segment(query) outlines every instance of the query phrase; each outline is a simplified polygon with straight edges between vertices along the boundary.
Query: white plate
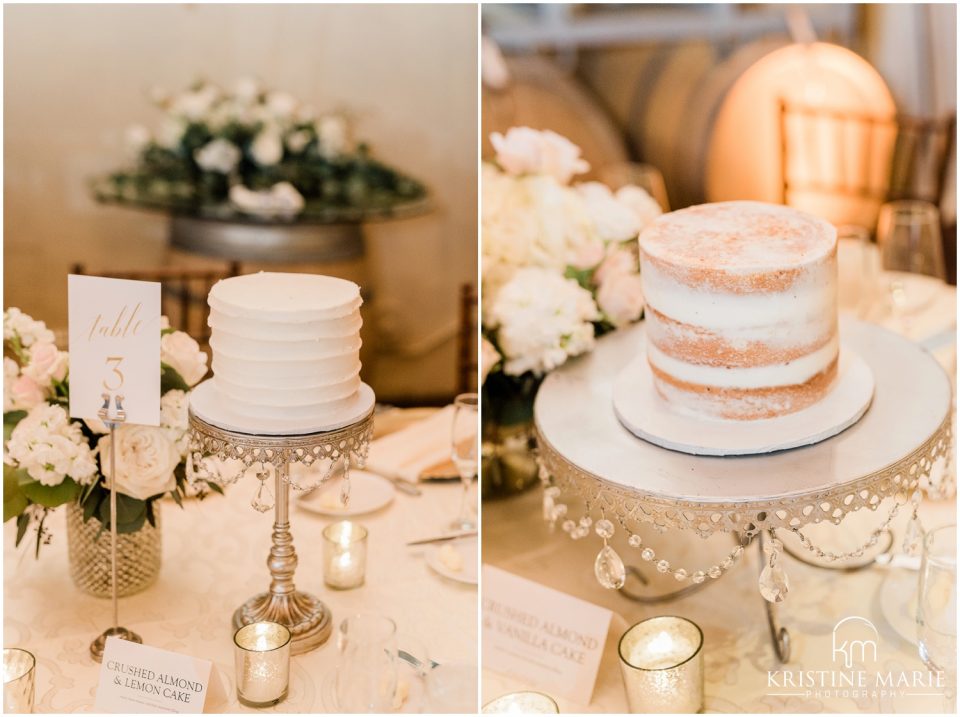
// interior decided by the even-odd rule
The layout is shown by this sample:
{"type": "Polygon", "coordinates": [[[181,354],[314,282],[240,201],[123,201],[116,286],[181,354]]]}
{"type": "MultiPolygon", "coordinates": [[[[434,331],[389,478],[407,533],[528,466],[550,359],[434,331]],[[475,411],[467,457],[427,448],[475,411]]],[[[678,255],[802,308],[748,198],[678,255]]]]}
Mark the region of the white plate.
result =
{"type": "MultiPolygon", "coordinates": [[[[298,505],[304,510],[328,517],[352,517],[376,511],[390,504],[394,499],[396,493],[394,485],[384,477],[362,470],[350,469],[350,497],[348,507],[339,506],[339,497],[341,486],[341,479],[332,480],[306,495],[298,496],[298,505]]],[[[310,481],[312,476],[306,475],[297,480],[310,481]]]]}
{"type": "Polygon", "coordinates": [[[446,542],[429,546],[426,555],[427,564],[437,573],[449,579],[468,584],[476,585],[478,581],[477,562],[477,540],[475,536],[446,542]],[[444,565],[440,558],[440,552],[444,545],[448,545],[458,552],[463,562],[463,569],[459,571],[452,571],[444,565]]]}
{"type": "Polygon", "coordinates": [[[858,421],[870,406],[874,391],[874,379],[870,367],[847,344],[842,344],[838,364],[838,373],[834,384],[824,398],[808,408],[781,417],[748,421],[726,421],[685,414],[671,407],[656,391],[645,349],[616,378],[613,389],[614,410],[623,426],[638,437],[668,449],[696,455],[717,456],[758,454],[813,444],[838,434],[858,421]]]}
{"type": "Polygon", "coordinates": [[[889,568],[881,586],[879,598],[881,612],[890,627],[909,644],[915,647],[918,643],[918,631],[916,619],[919,571],[900,568],[889,568]]]}

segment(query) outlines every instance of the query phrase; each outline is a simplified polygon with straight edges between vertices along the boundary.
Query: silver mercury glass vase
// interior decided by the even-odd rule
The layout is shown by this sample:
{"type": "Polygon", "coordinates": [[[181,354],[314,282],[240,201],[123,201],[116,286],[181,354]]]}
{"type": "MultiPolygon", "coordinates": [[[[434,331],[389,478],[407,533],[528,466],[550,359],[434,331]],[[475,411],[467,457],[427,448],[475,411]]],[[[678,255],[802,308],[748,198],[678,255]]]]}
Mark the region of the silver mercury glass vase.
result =
{"type": "MultiPolygon", "coordinates": [[[[95,517],[84,523],[82,509],[74,503],[67,504],[67,528],[69,567],[72,580],[79,589],[93,596],[107,598],[111,596],[111,535],[109,530],[101,530],[103,524],[95,517]]],[[[119,597],[128,596],[143,591],[157,580],[161,564],[160,502],[155,502],[153,509],[156,522],[156,528],[147,522],[136,532],[119,534],[118,539],[117,562],[119,597]]]]}

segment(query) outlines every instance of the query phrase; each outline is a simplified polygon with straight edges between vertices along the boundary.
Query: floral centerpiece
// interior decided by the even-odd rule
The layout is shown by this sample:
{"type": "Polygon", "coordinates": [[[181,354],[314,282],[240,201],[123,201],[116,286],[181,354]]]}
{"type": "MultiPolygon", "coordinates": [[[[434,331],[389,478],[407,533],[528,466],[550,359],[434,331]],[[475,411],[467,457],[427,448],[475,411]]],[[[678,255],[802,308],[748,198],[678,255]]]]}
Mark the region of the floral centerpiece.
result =
{"type": "Polygon", "coordinates": [[[238,216],[274,220],[356,221],[371,216],[390,214],[401,206],[426,198],[425,186],[372,158],[368,145],[351,141],[347,119],[338,113],[318,116],[289,93],[266,89],[253,79],[242,79],[229,91],[208,82],[197,82],[183,92],[174,94],[154,89],[151,98],[164,115],[155,133],[140,125],[129,128],[126,139],[135,158],[133,166],[96,181],[94,188],[96,196],[103,201],[131,202],[180,212],[223,218],[238,216]]]}
{"type": "Polygon", "coordinates": [[[110,486],[103,471],[116,449],[117,533],[132,534],[157,525],[159,500],[168,494],[179,504],[189,492],[203,497],[208,489],[222,491],[215,483],[188,484],[185,467],[188,444],[188,392],[207,373],[207,358],[190,335],[170,328],[164,318],[161,342],[161,426],[121,425],[116,431],[115,447],[105,425],[98,419],[82,421],[68,416],[69,396],[68,354],[55,346],[53,333],[43,324],[13,307],[4,312],[4,522],[16,520],[18,546],[32,529],[36,537],[36,555],[51,536],[45,522],[51,511],[64,504],[87,524],[96,523],[95,537],[110,526],[110,486]]]}
{"type": "Polygon", "coordinates": [[[574,183],[572,178],[590,169],[577,146],[555,132],[513,127],[504,135],[495,132],[491,137],[496,161],[484,164],[482,178],[482,258],[483,336],[481,350],[487,459],[485,470],[494,482],[488,490],[518,488],[532,482],[535,471],[528,455],[533,398],[544,375],[573,357],[592,350],[597,336],[640,319],[644,308],[636,238],[645,225],[661,213],[659,205],[641,188],[627,185],[614,192],[599,182],[574,183]]]}

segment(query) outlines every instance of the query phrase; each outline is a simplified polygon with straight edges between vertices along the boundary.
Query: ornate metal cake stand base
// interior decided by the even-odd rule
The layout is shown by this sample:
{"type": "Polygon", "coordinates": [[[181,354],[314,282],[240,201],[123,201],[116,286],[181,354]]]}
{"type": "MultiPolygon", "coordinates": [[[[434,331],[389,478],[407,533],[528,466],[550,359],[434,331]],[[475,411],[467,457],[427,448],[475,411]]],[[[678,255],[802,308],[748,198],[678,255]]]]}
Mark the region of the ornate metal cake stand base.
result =
{"type": "MultiPolygon", "coordinates": [[[[291,630],[291,654],[303,654],[325,643],[332,631],[332,614],[319,598],[295,588],[294,577],[298,561],[290,529],[289,512],[289,495],[291,487],[305,491],[315,489],[342,465],[346,471],[352,456],[361,466],[365,462],[373,427],[372,410],[357,421],[341,429],[310,434],[286,436],[257,436],[220,429],[190,412],[191,440],[191,459],[187,469],[206,478],[228,483],[236,481],[252,466],[259,465],[261,485],[252,503],[253,507],[262,512],[274,507],[275,513],[271,547],[267,561],[271,578],[270,589],[247,600],[233,614],[232,622],[235,628],[258,621],[269,621],[281,624],[291,630]],[[290,481],[289,465],[297,462],[309,465],[325,462],[327,467],[315,485],[301,485],[290,481]],[[223,460],[240,460],[243,469],[229,477],[207,472],[203,465],[206,458],[212,456],[223,460]],[[272,465],[275,475],[275,504],[271,506],[268,498],[263,498],[266,465],[272,465]]],[[[349,480],[345,477],[344,495],[348,495],[349,480]]]]}
{"type": "Polygon", "coordinates": [[[96,662],[101,663],[106,644],[107,637],[115,637],[142,645],[142,639],[139,635],[128,629],[123,627],[113,627],[108,629],[93,641],[90,647],[90,652],[92,657],[96,662]]]}

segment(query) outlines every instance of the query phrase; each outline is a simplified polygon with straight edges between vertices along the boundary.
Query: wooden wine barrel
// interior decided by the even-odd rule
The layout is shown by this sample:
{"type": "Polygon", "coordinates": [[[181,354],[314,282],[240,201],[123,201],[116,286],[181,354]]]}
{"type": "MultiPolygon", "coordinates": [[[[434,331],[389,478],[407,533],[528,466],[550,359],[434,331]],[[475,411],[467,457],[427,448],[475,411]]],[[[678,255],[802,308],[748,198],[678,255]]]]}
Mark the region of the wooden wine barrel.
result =
{"type": "MultiPolygon", "coordinates": [[[[782,38],[768,38],[748,43],[728,53],[723,46],[700,42],[584,52],[579,72],[629,138],[635,156],[661,169],[673,207],[711,201],[746,198],[780,203],[784,198],[783,136],[788,138],[789,157],[788,177],[797,180],[812,177],[812,155],[826,154],[831,163],[856,168],[865,152],[872,158],[868,170],[850,184],[862,184],[871,197],[815,196],[808,192],[789,193],[788,202],[838,223],[874,224],[878,196],[884,195],[893,143],[893,131],[874,131],[871,136],[857,135],[858,129],[793,133],[781,131],[781,103],[891,121],[895,114],[894,101],[881,77],[866,61],[842,47],[821,43],[795,45],[782,38]]],[[[839,182],[837,167],[817,165],[820,183],[839,182]]]]}
{"type": "Polygon", "coordinates": [[[484,87],[482,93],[482,154],[485,160],[491,158],[494,153],[488,137],[493,132],[504,132],[514,126],[527,126],[537,129],[549,129],[566,137],[579,146],[592,169],[577,179],[595,179],[600,167],[628,160],[626,144],[621,133],[592,96],[577,79],[564,72],[548,59],[537,56],[506,57],[510,78],[508,85],[500,90],[484,87]]]}

